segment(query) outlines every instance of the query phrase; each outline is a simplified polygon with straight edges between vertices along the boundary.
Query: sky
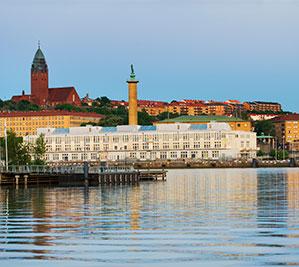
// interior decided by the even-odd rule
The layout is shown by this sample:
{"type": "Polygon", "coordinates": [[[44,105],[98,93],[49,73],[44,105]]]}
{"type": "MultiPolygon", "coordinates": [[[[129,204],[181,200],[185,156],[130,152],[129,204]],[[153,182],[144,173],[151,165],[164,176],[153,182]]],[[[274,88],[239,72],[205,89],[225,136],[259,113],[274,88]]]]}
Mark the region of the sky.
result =
{"type": "Polygon", "coordinates": [[[185,99],[221,100],[236,99],[243,101],[259,100],[280,102],[285,110],[299,112],[299,0],[106,0],[0,0],[0,98],[7,99],[23,90],[30,93],[30,68],[39,39],[49,67],[49,82],[51,87],[74,86],[82,98],[87,92],[91,97],[106,96],[112,99],[127,99],[127,81],[130,73],[130,63],[134,64],[136,74],[139,81],[139,98],[166,101],[185,99]]]}

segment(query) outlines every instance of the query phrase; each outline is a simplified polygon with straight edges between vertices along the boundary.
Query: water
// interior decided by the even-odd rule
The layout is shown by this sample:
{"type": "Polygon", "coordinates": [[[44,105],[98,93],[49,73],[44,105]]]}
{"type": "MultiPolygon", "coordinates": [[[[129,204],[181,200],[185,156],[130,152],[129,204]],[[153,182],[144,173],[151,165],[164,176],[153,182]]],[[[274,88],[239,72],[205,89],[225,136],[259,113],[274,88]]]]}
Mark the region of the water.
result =
{"type": "Polygon", "coordinates": [[[286,265],[299,266],[299,170],[293,169],[224,169],[215,170],[169,170],[167,182],[143,183],[138,186],[123,186],[83,188],[38,188],[0,189],[0,266],[131,266],[271,266],[286,265]]]}

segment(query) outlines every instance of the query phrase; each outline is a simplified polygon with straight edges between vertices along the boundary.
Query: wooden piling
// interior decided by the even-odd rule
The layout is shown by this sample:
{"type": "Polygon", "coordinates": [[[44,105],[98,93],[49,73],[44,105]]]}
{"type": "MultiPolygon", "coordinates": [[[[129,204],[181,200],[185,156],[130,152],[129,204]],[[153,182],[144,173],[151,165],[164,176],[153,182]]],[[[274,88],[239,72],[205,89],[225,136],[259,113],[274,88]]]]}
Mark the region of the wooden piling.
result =
{"type": "Polygon", "coordinates": [[[17,187],[19,183],[19,181],[20,176],[19,175],[15,175],[15,183],[17,187]]]}

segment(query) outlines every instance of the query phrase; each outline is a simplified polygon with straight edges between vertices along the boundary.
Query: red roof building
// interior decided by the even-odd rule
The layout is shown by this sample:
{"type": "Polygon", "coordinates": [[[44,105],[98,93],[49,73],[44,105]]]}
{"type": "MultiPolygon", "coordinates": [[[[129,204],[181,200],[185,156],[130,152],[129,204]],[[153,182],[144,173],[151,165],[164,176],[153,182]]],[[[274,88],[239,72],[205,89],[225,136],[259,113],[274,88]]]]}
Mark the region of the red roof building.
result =
{"type": "Polygon", "coordinates": [[[48,81],[48,67],[43,53],[39,47],[34,57],[33,62],[31,68],[31,94],[27,96],[23,90],[22,95],[13,96],[11,101],[18,102],[25,100],[29,101],[41,106],[54,106],[60,104],[69,104],[78,106],[81,105],[81,100],[75,88],[73,87],[49,88],[48,81]]]}

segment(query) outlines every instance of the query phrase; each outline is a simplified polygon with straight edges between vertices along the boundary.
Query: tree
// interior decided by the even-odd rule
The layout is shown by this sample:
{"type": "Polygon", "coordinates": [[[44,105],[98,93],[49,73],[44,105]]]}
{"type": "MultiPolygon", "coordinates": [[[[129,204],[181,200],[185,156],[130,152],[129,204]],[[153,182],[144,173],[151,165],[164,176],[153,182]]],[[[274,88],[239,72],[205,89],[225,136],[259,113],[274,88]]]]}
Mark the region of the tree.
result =
{"type": "Polygon", "coordinates": [[[78,112],[86,112],[86,110],[76,106],[69,104],[59,104],[55,106],[55,109],[58,110],[75,111],[78,112]]]}
{"type": "Polygon", "coordinates": [[[257,135],[262,135],[262,134],[274,136],[275,135],[275,131],[273,122],[270,120],[264,120],[262,121],[256,121],[254,124],[255,132],[257,132],[257,135]]]}
{"type": "Polygon", "coordinates": [[[283,150],[273,150],[275,149],[271,150],[269,156],[275,159],[276,159],[276,156],[278,160],[280,160],[287,159],[289,155],[288,152],[289,151],[283,150]]]}
{"type": "Polygon", "coordinates": [[[141,125],[152,125],[153,123],[153,122],[157,121],[156,117],[154,117],[148,114],[147,112],[143,111],[142,112],[138,112],[138,124],[141,125]]]}
{"type": "Polygon", "coordinates": [[[110,107],[111,105],[111,101],[108,97],[104,96],[101,97],[96,99],[96,100],[99,104],[101,107],[106,106],[110,107]]]}
{"type": "Polygon", "coordinates": [[[46,148],[46,144],[45,139],[43,134],[41,134],[36,140],[35,144],[33,148],[33,152],[34,160],[33,164],[36,165],[45,165],[46,163],[45,158],[46,148]]]}
{"type": "Polygon", "coordinates": [[[16,110],[21,111],[36,111],[40,110],[40,107],[37,105],[30,102],[26,100],[21,100],[20,102],[16,103],[16,110]]]}
{"type": "Polygon", "coordinates": [[[157,118],[160,122],[162,120],[175,118],[179,116],[179,114],[177,113],[163,112],[164,113],[160,113],[157,117],[157,118]]]}
{"type": "MultiPolygon", "coordinates": [[[[15,133],[11,131],[8,131],[7,134],[8,155],[8,161],[9,165],[25,165],[30,164],[31,160],[29,145],[24,143],[22,138],[21,137],[17,137],[15,133]]],[[[1,138],[0,145],[1,143],[1,149],[4,153],[5,155],[5,138],[1,138]]]]}
{"type": "Polygon", "coordinates": [[[125,121],[123,117],[115,115],[111,115],[107,116],[100,120],[99,125],[99,126],[110,127],[121,125],[124,125],[125,123],[125,121]]]}
{"type": "Polygon", "coordinates": [[[30,102],[26,100],[22,100],[16,103],[11,100],[8,100],[4,101],[0,100],[0,109],[6,111],[36,111],[40,110],[40,107],[37,105],[30,102]]]}

